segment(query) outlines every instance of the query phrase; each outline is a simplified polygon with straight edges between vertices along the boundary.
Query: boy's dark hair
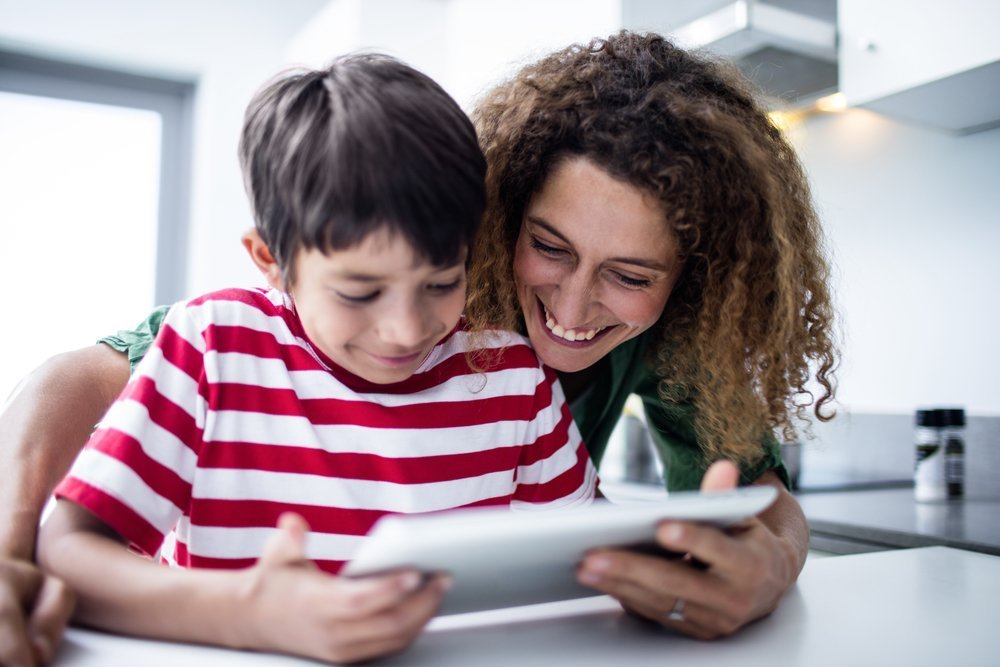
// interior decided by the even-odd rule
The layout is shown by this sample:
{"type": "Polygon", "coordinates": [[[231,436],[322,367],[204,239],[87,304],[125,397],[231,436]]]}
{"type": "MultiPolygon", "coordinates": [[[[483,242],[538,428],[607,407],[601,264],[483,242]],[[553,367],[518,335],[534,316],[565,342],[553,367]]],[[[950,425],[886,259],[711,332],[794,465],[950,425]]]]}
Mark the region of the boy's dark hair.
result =
{"type": "Polygon", "coordinates": [[[456,263],[475,236],[485,205],[485,163],[473,125],[455,101],[431,79],[394,58],[377,54],[356,54],[337,58],[326,69],[289,71],[267,84],[253,97],[246,111],[239,152],[246,187],[253,209],[256,227],[281,268],[285,281],[293,281],[292,260],[300,248],[328,251],[352,247],[375,230],[386,229],[402,235],[422,258],[439,267],[456,263]]]}

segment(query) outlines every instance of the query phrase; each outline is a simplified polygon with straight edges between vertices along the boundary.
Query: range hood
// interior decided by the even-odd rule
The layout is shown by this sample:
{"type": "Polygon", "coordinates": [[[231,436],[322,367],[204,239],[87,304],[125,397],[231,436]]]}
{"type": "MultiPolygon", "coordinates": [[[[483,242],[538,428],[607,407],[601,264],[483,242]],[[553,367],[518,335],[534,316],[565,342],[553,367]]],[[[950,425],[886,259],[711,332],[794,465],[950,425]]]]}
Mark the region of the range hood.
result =
{"type": "Polygon", "coordinates": [[[744,73],[759,85],[775,107],[804,105],[836,90],[838,86],[836,0],[738,0],[720,6],[716,5],[708,12],[670,32],[672,38],[680,45],[690,48],[702,48],[734,59],[744,73]]]}

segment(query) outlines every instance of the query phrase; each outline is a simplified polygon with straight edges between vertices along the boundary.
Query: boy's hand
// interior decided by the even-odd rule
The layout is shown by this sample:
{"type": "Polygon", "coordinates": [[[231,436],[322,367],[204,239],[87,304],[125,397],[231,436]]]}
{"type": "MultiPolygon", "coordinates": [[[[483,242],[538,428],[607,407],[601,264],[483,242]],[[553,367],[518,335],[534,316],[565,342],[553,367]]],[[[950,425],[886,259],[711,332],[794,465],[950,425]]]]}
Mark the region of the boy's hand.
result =
{"type": "Polygon", "coordinates": [[[400,651],[412,643],[437,610],[448,583],[442,576],[425,583],[419,572],[406,571],[384,576],[356,580],[328,575],[320,571],[305,557],[304,542],[308,527],[303,518],[295,514],[285,514],[279,520],[280,533],[271,539],[258,563],[248,570],[243,599],[237,602],[244,634],[235,640],[240,645],[292,653],[331,662],[355,662],[400,651]]]}
{"type": "Polygon", "coordinates": [[[33,564],[27,561],[4,558],[0,558],[0,665],[15,665],[27,667],[47,663],[51,658],[73,609],[74,598],[71,590],[60,579],[43,573],[33,564]]]}

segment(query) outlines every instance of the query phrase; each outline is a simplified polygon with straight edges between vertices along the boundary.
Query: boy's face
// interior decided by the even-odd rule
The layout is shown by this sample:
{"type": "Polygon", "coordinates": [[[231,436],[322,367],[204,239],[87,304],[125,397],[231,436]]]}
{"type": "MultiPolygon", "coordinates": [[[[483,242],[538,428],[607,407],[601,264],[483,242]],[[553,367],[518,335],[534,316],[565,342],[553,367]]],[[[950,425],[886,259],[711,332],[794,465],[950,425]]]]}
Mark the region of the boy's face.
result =
{"type": "Polygon", "coordinates": [[[289,289],[305,332],[322,353],[338,365],[369,382],[384,384],[402,381],[413,374],[436,344],[455,327],[464,308],[466,275],[464,254],[455,266],[439,267],[420,259],[402,236],[379,230],[364,238],[361,243],[348,249],[324,253],[316,249],[300,250],[294,261],[295,282],[289,289]]]}

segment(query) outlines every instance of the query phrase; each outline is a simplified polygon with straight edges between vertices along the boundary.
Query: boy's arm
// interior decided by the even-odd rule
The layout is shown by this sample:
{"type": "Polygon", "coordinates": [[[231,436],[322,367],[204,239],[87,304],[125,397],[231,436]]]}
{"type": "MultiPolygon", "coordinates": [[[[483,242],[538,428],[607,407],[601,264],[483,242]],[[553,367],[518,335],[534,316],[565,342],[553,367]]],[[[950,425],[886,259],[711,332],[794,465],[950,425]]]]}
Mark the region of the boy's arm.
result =
{"type": "Polygon", "coordinates": [[[94,346],[53,357],[25,378],[6,402],[0,415],[0,664],[33,664],[47,662],[59,640],[73,604],[72,591],[55,578],[43,575],[33,564],[35,537],[41,511],[55,484],[65,473],[102,415],[127,382],[129,365],[126,356],[104,345],[94,346]]]}
{"type": "Polygon", "coordinates": [[[399,651],[412,642],[437,609],[446,584],[439,578],[422,587],[420,574],[410,571],[364,580],[350,580],[321,573],[304,557],[305,524],[297,515],[284,515],[279,522],[280,531],[269,543],[256,566],[243,570],[191,570],[165,567],[129,552],[112,530],[80,506],[62,500],[39,534],[39,559],[45,568],[63,578],[77,590],[79,601],[75,618],[82,623],[116,632],[163,639],[221,645],[234,648],[278,651],[338,662],[362,660],[399,651]]]}

